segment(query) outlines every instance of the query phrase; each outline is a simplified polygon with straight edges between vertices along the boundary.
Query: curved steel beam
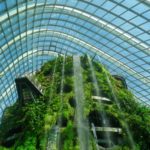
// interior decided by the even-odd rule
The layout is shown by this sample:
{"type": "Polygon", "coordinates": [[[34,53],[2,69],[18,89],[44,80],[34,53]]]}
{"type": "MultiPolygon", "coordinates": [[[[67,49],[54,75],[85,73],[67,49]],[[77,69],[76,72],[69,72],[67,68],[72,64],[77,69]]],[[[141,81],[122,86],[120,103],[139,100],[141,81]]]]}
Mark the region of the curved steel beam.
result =
{"type": "MultiPolygon", "coordinates": [[[[45,3],[39,3],[37,7],[44,6],[44,7],[46,9],[53,9],[53,11],[58,10],[61,12],[65,11],[66,12],[69,14],[71,14],[79,16],[81,18],[86,18],[84,19],[92,22],[101,28],[103,28],[107,30],[107,31],[112,33],[118,36],[132,45],[133,45],[139,49],[140,49],[146,53],[146,54],[150,54],[150,50],[149,46],[144,43],[141,41],[137,39],[133,36],[127,33],[120,29],[119,29],[110,23],[107,22],[97,17],[95,17],[89,14],[78,9],[73,8],[65,6],[59,5],[46,5],[45,7],[44,4],[45,3]]],[[[21,12],[26,11],[26,6],[25,8],[22,4],[18,9],[18,11],[17,13],[17,7],[8,11],[9,14],[9,17],[16,15],[17,15],[18,12],[21,13],[21,12]]],[[[5,13],[1,16],[0,21],[1,22],[2,22],[7,19],[8,19],[8,14],[6,13],[5,13]]],[[[35,6],[35,3],[29,3],[28,6],[29,9],[32,8],[36,7],[35,6]]]]}
{"type": "MultiPolygon", "coordinates": [[[[104,58],[109,60],[110,62],[115,63],[117,62],[116,66],[117,65],[118,67],[122,67],[128,72],[130,73],[128,74],[134,74],[135,77],[140,80],[145,84],[146,84],[150,85],[150,80],[145,78],[143,78],[143,76],[139,74],[131,68],[127,66],[121,62],[114,58],[108,54],[107,54],[101,50],[92,45],[87,43],[81,39],[74,37],[70,35],[68,35],[65,33],[52,30],[44,29],[35,29],[33,30],[29,30],[26,32],[22,33],[22,34],[17,36],[12,40],[11,40],[6,44],[10,45],[13,44],[14,39],[16,41],[20,39],[19,36],[23,37],[22,38],[27,36],[28,35],[35,33],[47,31],[46,32],[50,34],[48,35],[53,35],[64,38],[68,40],[70,40],[70,41],[85,47],[86,48],[92,51],[100,56],[104,57],[104,58]]],[[[5,45],[1,47],[3,50],[6,45],[5,45]]]]}

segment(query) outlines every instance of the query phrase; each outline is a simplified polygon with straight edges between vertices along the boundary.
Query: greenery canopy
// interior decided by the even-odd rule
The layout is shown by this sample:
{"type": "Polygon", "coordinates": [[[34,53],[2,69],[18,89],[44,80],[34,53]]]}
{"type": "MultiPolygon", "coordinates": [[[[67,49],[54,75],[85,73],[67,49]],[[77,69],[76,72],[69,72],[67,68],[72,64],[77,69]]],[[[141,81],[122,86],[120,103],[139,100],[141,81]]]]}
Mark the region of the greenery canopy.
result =
{"type": "MultiPolygon", "coordinates": [[[[5,149],[16,150],[46,150],[47,144],[53,130],[56,125],[60,124],[59,134],[57,142],[53,147],[53,149],[71,150],[79,150],[79,142],[76,123],[76,103],[74,91],[74,84],[73,61],[72,57],[66,56],[64,62],[64,57],[59,56],[59,57],[44,64],[34,77],[42,86],[44,90],[44,95],[36,99],[36,101],[31,100],[23,106],[20,106],[18,99],[13,106],[6,109],[3,115],[0,127],[0,149],[5,150],[5,149]],[[62,75],[63,61],[64,63],[64,79],[62,79],[62,75]]],[[[132,149],[126,129],[126,124],[128,125],[135,144],[135,149],[140,150],[148,150],[150,143],[150,108],[137,103],[133,95],[129,90],[125,88],[121,80],[118,80],[109,74],[109,72],[100,64],[94,61],[93,65],[97,80],[100,90],[101,96],[112,100],[109,104],[103,102],[100,106],[98,101],[92,99],[92,97],[95,93],[90,67],[87,56],[81,57],[81,65],[83,74],[83,83],[85,99],[84,116],[89,121],[90,139],[90,150],[96,150],[96,143],[91,128],[91,123],[92,121],[102,127],[103,123],[97,118],[102,116],[101,114],[105,113],[109,120],[112,127],[118,127],[122,130],[121,134],[112,137],[119,138],[119,142],[114,139],[114,145],[112,149],[117,150],[121,149],[128,150],[132,149]],[[107,76],[110,79],[112,87],[108,84],[107,76]],[[117,105],[115,100],[116,98],[118,103],[117,105]]],[[[96,136],[101,137],[100,132],[96,136]]]]}

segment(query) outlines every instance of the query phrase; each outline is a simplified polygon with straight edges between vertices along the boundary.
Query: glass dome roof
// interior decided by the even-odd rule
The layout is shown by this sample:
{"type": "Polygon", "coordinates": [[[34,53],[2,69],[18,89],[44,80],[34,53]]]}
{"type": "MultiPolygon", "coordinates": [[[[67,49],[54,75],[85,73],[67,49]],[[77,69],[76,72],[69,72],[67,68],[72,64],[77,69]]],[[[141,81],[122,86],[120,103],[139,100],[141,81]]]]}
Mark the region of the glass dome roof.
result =
{"type": "Polygon", "coordinates": [[[74,55],[75,54],[82,55],[87,53],[93,58],[101,62],[112,74],[116,74],[124,77],[130,90],[134,93],[138,101],[150,106],[150,0],[69,0],[0,0],[0,112],[2,112],[5,107],[14,103],[17,98],[16,89],[14,79],[25,74],[29,74],[33,73],[40,68],[42,64],[58,54],[74,55]]]}

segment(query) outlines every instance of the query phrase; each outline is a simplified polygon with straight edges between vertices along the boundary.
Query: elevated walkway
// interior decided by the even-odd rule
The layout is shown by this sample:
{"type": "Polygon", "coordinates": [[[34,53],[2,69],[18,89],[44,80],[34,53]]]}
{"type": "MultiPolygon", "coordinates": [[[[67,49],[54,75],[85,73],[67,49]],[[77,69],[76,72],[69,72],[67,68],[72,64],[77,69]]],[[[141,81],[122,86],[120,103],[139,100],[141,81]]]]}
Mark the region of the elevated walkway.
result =
{"type": "Polygon", "coordinates": [[[110,104],[113,102],[111,100],[105,97],[96,96],[92,96],[92,99],[101,103],[105,103],[110,104]]]}
{"type": "MultiPolygon", "coordinates": [[[[95,143],[97,148],[97,150],[113,150],[114,147],[118,145],[121,141],[122,133],[122,128],[120,128],[120,125],[116,118],[111,118],[113,117],[108,114],[105,114],[105,116],[103,112],[96,111],[94,111],[90,114],[89,118],[91,125],[91,126],[90,130],[92,131],[94,139],[95,139],[95,143]]],[[[108,98],[100,96],[93,95],[91,98],[92,98],[92,100],[100,104],[101,105],[105,104],[108,105],[110,105],[114,102],[108,98]]]]}
{"type": "Polygon", "coordinates": [[[28,77],[26,77],[16,78],[15,81],[17,89],[18,97],[19,100],[21,105],[23,105],[27,102],[31,100],[35,101],[35,99],[43,95],[43,90],[41,86],[38,82],[37,80],[30,76],[28,77]]]}
{"type": "Polygon", "coordinates": [[[91,131],[93,132],[93,137],[94,135],[95,142],[97,149],[98,150],[113,150],[114,147],[118,145],[116,144],[121,141],[121,139],[122,129],[118,127],[100,127],[96,126],[92,123],[91,131]],[[110,140],[110,142],[107,138],[109,135],[110,140]]]}
{"type": "Polygon", "coordinates": [[[41,85],[35,77],[27,75],[29,76],[25,77],[36,87],[34,88],[37,88],[39,92],[43,95],[44,91],[44,90],[41,85]]]}
{"type": "MultiPolygon", "coordinates": [[[[107,127],[95,127],[94,131],[95,129],[95,131],[106,132],[115,132],[121,134],[122,133],[122,129],[121,128],[107,127]]],[[[93,130],[92,128],[91,130],[93,130]]]]}

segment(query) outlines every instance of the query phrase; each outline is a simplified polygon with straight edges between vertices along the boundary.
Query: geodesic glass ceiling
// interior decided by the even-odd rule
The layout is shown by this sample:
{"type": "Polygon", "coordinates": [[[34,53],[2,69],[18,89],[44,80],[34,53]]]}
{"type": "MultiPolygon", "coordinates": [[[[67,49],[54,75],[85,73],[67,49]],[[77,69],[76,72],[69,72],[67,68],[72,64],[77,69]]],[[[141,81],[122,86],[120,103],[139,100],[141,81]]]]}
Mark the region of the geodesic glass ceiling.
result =
{"type": "Polygon", "coordinates": [[[39,69],[42,64],[59,53],[68,55],[79,54],[79,55],[88,54],[95,59],[101,62],[109,69],[111,73],[123,76],[126,80],[128,87],[135,95],[140,102],[150,105],[150,0],[0,0],[0,114],[5,107],[11,105],[16,100],[17,96],[14,80],[15,78],[28,73],[32,73],[39,69]]]}

